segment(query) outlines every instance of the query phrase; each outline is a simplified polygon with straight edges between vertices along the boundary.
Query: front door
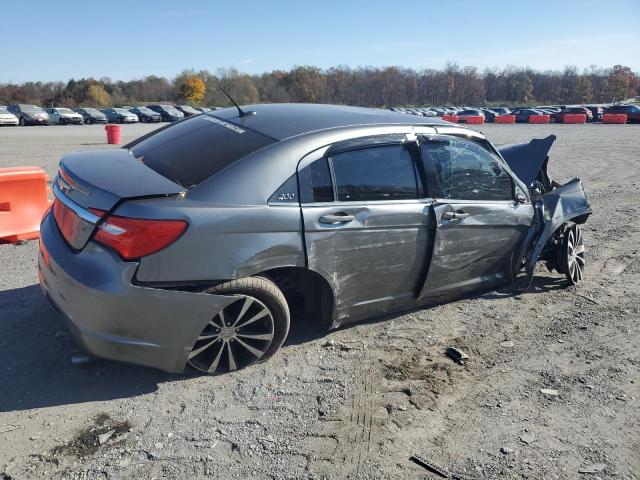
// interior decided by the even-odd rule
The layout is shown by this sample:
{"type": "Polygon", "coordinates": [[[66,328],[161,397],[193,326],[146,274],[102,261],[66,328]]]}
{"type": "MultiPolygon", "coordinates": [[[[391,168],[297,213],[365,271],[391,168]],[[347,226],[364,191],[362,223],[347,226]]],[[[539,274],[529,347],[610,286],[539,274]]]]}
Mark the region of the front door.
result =
{"type": "Polygon", "coordinates": [[[503,167],[500,159],[484,147],[473,141],[454,137],[433,137],[423,139],[420,148],[422,160],[426,173],[428,192],[433,197],[432,214],[436,227],[433,249],[427,277],[420,295],[421,299],[456,295],[501,283],[510,279],[517,253],[532,222],[533,208],[530,203],[515,200],[513,179],[503,167]]]}
{"type": "Polygon", "coordinates": [[[305,242],[309,268],[321,274],[332,284],[335,294],[335,317],[338,322],[352,321],[414,303],[416,290],[424,278],[427,254],[431,247],[429,203],[422,198],[422,185],[416,172],[417,146],[397,143],[363,147],[342,151],[332,151],[302,168],[299,172],[305,242]]]}

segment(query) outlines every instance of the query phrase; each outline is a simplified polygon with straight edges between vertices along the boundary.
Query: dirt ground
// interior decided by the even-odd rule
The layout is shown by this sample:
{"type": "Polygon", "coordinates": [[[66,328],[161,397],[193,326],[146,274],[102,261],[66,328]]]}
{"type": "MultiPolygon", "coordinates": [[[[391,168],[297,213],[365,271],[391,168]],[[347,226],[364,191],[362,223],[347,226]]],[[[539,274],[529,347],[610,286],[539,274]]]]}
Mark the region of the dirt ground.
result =
{"type": "MultiPolygon", "coordinates": [[[[270,362],[220,377],[169,375],[156,370],[103,361],[73,367],[68,359],[73,347],[61,318],[44,302],[36,282],[36,241],[21,245],[0,245],[0,479],[65,478],[73,479],[204,478],[415,479],[441,478],[409,460],[416,454],[463,478],[640,479],[640,229],[640,125],[486,125],[479,127],[497,144],[520,142],[554,133],[558,136],[549,165],[552,177],[561,182],[581,176],[594,211],[585,227],[588,261],[586,280],[578,287],[566,288],[564,278],[539,266],[531,289],[522,293],[505,288],[440,306],[373,320],[328,333],[297,323],[286,346],[270,362]],[[443,354],[448,346],[461,347],[470,357],[464,367],[453,362],[443,354]],[[542,394],[541,389],[557,390],[557,394],[542,394]]],[[[37,164],[54,174],[60,154],[70,150],[105,147],[102,126],[0,128],[0,166],[37,164]]],[[[124,140],[141,135],[152,126],[124,126],[124,140]]]]}

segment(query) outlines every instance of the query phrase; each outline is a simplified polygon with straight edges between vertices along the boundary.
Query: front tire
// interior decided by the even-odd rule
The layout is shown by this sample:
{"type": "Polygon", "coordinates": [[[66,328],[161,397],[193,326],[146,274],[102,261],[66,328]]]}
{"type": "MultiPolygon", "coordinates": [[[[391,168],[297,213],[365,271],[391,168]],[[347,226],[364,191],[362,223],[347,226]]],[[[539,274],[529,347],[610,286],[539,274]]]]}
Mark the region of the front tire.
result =
{"type": "Polygon", "coordinates": [[[578,225],[574,225],[566,229],[560,247],[558,267],[561,273],[564,273],[570,285],[576,285],[582,281],[584,276],[585,262],[585,246],[581,230],[578,225]]]}
{"type": "Polygon", "coordinates": [[[266,360],[276,353],[285,341],[289,330],[290,320],[289,308],[282,292],[274,283],[264,277],[248,277],[223,283],[204,291],[206,293],[236,297],[237,298],[214,316],[205,327],[193,345],[188,357],[188,364],[199,371],[213,375],[235,371],[266,360]]]}

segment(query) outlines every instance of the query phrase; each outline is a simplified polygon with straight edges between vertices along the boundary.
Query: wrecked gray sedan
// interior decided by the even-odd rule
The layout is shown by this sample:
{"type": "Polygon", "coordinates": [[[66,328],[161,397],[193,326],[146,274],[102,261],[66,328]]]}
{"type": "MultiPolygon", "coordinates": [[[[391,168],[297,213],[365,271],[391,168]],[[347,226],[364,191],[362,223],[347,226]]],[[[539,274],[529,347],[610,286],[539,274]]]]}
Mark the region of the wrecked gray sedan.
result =
{"type": "Polygon", "coordinates": [[[93,355],[180,372],[188,365],[204,372],[219,373],[239,369],[271,357],[286,339],[291,319],[308,319],[330,328],[374,316],[442,301],[510,282],[527,286],[540,259],[565,276],[570,284],[579,283],[584,273],[584,243],[579,227],[591,212],[579,179],[558,186],[548,178],[546,167],[553,137],[497,149],[479,132],[432,118],[412,117],[389,111],[336,106],[279,104],[220,110],[198,115],[153,132],[120,149],[73,153],[63,157],[53,188],[56,202],[42,221],[38,276],[48,299],[64,314],[77,342],[93,355]]]}

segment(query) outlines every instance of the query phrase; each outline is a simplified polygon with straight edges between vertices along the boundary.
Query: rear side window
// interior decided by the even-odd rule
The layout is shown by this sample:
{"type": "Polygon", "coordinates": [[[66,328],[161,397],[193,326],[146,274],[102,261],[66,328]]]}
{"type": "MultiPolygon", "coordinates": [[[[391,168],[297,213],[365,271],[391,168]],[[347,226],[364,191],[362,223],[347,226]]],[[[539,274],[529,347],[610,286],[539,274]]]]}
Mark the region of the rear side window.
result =
{"type": "Polygon", "coordinates": [[[275,143],[274,139],[207,115],[201,115],[170,126],[134,144],[131,148],[133,155],[153,170],[186,188],[191,188],[243,157],[263,147],[275,143]]]}
{"type": "Polygon", "coordinates": [[[331,156],[337,191],[339,201],[359,201],[418,199],[417,179],[411,155],[406,146],[394,145],[349,151],[331,156]]]}
{"type": "Polygon", "coordinates": [[[313,202],[330,202],[334,201],[333,185],[327,159],[323,158],[309,165],[312,190],[313,202]]]}
{"type": "Polygon", "coordinates": [[[427,141],[421,145],[422,157],[427,175],[427,187],[432,196],[436,198],[466,200],[483,200],[492,201],[513,199],[513,183],[511,178],[501,165],[500,160],[481,146],[473,142],[460,139],[439,139],[427,141]]]}

